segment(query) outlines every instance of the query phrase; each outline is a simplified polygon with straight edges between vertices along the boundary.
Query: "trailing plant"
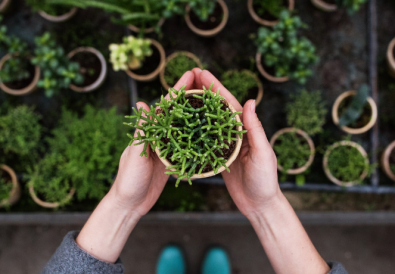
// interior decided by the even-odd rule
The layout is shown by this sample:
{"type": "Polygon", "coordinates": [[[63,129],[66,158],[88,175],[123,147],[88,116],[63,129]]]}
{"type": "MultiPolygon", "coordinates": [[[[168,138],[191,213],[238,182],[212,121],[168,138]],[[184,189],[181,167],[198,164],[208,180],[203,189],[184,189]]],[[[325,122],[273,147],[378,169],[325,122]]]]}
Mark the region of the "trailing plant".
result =
{"type": "Polygon", "coordinates": [[[336,0],[336,2],[337,6],[341,8],[345,8],[350,15],[351,15],[358,11],[359,10],[361,5],[367,2],[367,0],[336,0]]]}
{"type": "Polygon", "coordinates": [[[54,1],[48,0],[26,0],[26,3],[31,7],[34,12],[41,11],[43,11],[50,15],[57,16],[62,15],[70,11],[71,7],[67,5],[63,4],[64,3],[68,4],[68,0],[61,1],[63,0],[55,1],[58,3],[54,4],[52,2],[54,1]]]}
{"type": "Polygon", "coordinates": [[[322,99],[320,91],[313,92],[309,92],[303,89],[299,94],[291,95],[291,101],[286,105],[287,119],[288,124],[293,127],[300,129],[312,136],[323,131],[322,127],[325,123],[325,119],[327,112],[325,105],[325,103],[322,99]]]}
{"type": "Polygon", "coordinates": [[[237,126],[243,125],[234,118],[239,112],[231,113],[230,109],[226,107],[225,98],[219,95],[219,88],[215,94],[211,91],[213,84],[207,89],[203,87],[204,92],[201,96],[195,94],[189,98],[185,98],[185,85],[180,90],[170,89],[170,100],[161,97],[161,102],[155,105],[161,109],[156,113],[156,108],[152,106],[148,112],[143,107],[138,110],[133,109],[135,115],[125,116],[133,121],[125,124],[139,130],[136,136],[128,135],[131,139],[129,146],[135,141],[135,145],[145,144],[141,156],[148,156],[147,151],[149,145],[154,152],[157,147],[160,151],[160,157],[169,160],[172,165],[166,168],[171,170],[164,173],[171,175],[177,175],[176,188],[182,179],[187,179],[190,184],[192,183],[190,179],[194,174],[201,174],[206,166],[218,174],[219,167],[224,167],[229,173],[229,168],[224,164],[228,161],[223,156],[225,151],[230,149],[230,145],[237,140],[237,134],[241,138],[246,131],[238,131],[237,126]]]}
{"type": "Polygon", "coordinates": [[[252,75],[245,71],[228,71],[230,72],[225,72],[222,76],[222,83],[236,98],[239,102],[241,102],[245,99],[248,94],[249,90],[258,86],[258,84],[256,80],[252,75]]]}
{"type": "Polygon", "coordinates": [[[1,176],[1,172],[0,174],[0,202],[4,200],[9,198],[10,194],[11,191],[13,186],[11,182],[6,180],[6,179],[1,176]]]}
{"type": "Polygon", "coordinates": [[[191,8],[192,11],[203,21],[207,21],[208,17],[213,13],[217,2],[216,0],[189,0],[189,3],[188,3],[191,8]]]}
{"type": "Polygon", "coordinates": [[[305,37],[298,35],[298,30],[307,27],[298,16],[294,16],[287,10],[283,10],[280,14],[279,23],[272,27],[260,27],[255,41],[259,52],[262,53],[265,65],[274,68],[276,77],[288,76],[292,79],[296,79],[299,83],[304,84],[307,78],[312,75],[312,70],[309,68],[318,61],[315,46],[305,37]]]}
{"type": "Polygon", "coordinates": [[[140,68],[145,58],[152,55],[152,50],[150,47],[151,43],[149,39],[137,38],[133,36],[128,36],[123,38],[123,44],[110,44],[109,48],[111,52],[110,57],[110,61],[113,65],[113,69],[116,71],[121,70],[128,70],[128,68],[135,69],[140,68]]]}
{"type": "Polygon", "coordinates": [[[196,62],[194,60],[187,56],[180,54],[174,58],[169,61],[166,65],[164,73],[164,78],[168,85],[173,86],[182,76],[185,72],[190,70],[198,66],[196,62]]]}
{"type": "Polygon", "coordinates": [[[40,37],[36,37],[35,40],[36,47],[34,52],[36,56],[32,59],[32,63],[40,67],[42,72],[43,78],[38,82],[38,86],[45,89],[45,93],[47,97],[51,97],[55,94],[59,93],[61,89],[68,88],[73,83],[78,84],[82,84],[84,80],[83,76],[79,72],[79,63],[71,62],[65,53],[62,47],[58,46],[55,41],[47,31],[40,37]]]}
{"type": "MultiPolygon", "coordinates": [[[[357,89],[356,95],[352,96],[351,102],[343,111],[340,116],[339,121],[339,126],[343,127],[344,126],[352,125],[353,124],[360,118],[363,113],[365,105],[367,104],[367,100],[369,95],[369,89],[368,85],[364,84],[362,84],[358,90],[357,89]]],[[[339,109],[341,108],[340,106],[339,109]]]]}
{"type": "Polygon", "coordinates": [[[262,16],[266,13],[268,13],[274,17],[278,18],[280,15],[281,11],[285,8],[282,4],[282,1],[280,0],[266,0],[264,1],[254,1],[254,7],[258,15],[262,16]]]}

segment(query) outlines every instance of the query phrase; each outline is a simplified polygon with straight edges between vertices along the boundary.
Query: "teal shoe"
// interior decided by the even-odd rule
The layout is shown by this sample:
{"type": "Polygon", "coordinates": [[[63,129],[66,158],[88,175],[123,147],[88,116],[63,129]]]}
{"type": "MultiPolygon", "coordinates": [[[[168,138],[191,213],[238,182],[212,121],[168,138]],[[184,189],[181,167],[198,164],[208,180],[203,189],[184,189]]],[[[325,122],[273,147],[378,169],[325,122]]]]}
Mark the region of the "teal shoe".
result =
{"type": "Polygon", "coordinates": [[[156,274],[185,274],[186,272],[186,265],[182,250],[179,247],[175,246],[167,246],[162,250],[158,260],[156,271],[156,274]]]}
{"type": "Polygon", "coordinates": [[[217,247],[213,248],[211,248],[207,253],[204,260],[202,270],[202,274],[230,274],[231,272],[231,266],[229,258],[227,254],[224,249],[217,247]]]}

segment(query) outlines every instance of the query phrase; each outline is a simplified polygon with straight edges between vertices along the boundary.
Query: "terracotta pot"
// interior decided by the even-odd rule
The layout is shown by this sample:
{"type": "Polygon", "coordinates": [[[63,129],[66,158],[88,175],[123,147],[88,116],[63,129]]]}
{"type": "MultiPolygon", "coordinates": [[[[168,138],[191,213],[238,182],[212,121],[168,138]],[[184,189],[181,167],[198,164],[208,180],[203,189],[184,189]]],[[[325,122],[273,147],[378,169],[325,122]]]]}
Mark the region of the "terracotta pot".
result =
{"type": "Polygon", "coordinates": [[[338,10],[338,8],[336,4],[334,4],[328,3],[323,0],[311,0],[312,4],[319,9],[328,12],[333,12],[337,10],[338,10]]]}
{"type": "Polygon", "coordinates": [[[57,23],[63,22],[68,20],[76,14],[77,10],[77,8],[75,7],[68,12],[62,15],[58,16],[54,16],[46,13],[47,12],[41,11],[38,12],[40,16],[41,16],[47,20],[52,22],[57,23]]]}
{"type": "MultiPolygon", "coordinates": [[[[329,171],[328,162],[329,156],[333,149],[334,149],[340,146],[350,146],[356,148],[361,154],[365,159],[366,166],[370,165],[369,164],[369,161],[368,156],[366,152],[362,146],[354,142],[350,141],[342,141],[334,143],[331,147],[329,147],[325,153],[323,160],[323,168],[326,175],[329,180],[336,184],[340,186],[346,187],[350,187],[358,184],[359,182],[360,181],[348,182],[343,182],[333,176],[330,170],[329,171]]],[[[368,170],[366,168],[362,173],[360,177],[361,182],[362,181],[366,178],[368,174],[368,170]]]]}
{"type": "Polygon", "coordinates": [[[72,58],[75,54],[83,52],[91,53],[95,55],[100,61],[101,65],[101,71],[99,76],[95,82],[89,85],[84,87],[80,87],[72,84],[70,86],[71,89],[77,92],[88,92],[93,91],[99,88],[103,83],[104,82],[107,75],[107,63],[104,57],[101,52],[94,48],[90,47],[79,47],[69,53],[67,57],[72,58]]]}
{"type": "Polygon", "coordinates": [[[167,90],[170,88],[164,77],[167,64],[173,59],[181,55],[187,56],[195,62],[199,68],[203,69],[203,66],[200,60],[197,56],[192,53],[185,51],[177,51],[167,57],[165,65],[163,68],[160,72],[160,80],[163,87],[167,90]]]}
{"type": "Polygon", "coordinates": [[[260,72],[263,77],[272,82],[278,83],[282,83],[288,81],[289,79],[289,77],[288,76],[280,77],[273,76],[266,72],[262,63],[262,56],[260,52],[257,52],[256,57],[256,63],[258,71],[260,72]]]}
{"type": "MultiPolygon", "coordinates": [[[[40,74],[41,74],[39,66],[35,66],[35,74],[31,83],[26,87],[22,89],[15,90],[8,87],[2,82],[0,82],[0,88],[5,92],[12,95],[20,96],[28,94],[34,91],[40,78],[40,74]]],[[[0,61],[0,71],[7,60],[11,58],[12,54],[6,54],[0,61]]]]}
{"type": "MultiPolygon", "coordinates": [[[[140,28],[136,26],[132,25],[128,25],[128,28],[132,31],[136,33],[139,33],[140,32],[140,28]]],[[[144,33],[151,33],[155,31],[155,27],[149,27],[151,28],[146,28],[144,29],[144,33]]],[[[165,18],[161,18],[158,22],[157,26],[161,27],[164,23],[165,22],[165,18]]]]}
{"type": "MultiPolygon", "coordinates": [[[[294,175],[300,174],[304,172],[310,167],[314,160],[315,154],[315,146],[313,141],[309,135],[305,132],[299,129],[293,128],[285,128],[276,132],[272,137],[270,141],[271,146],[274,147],[274,145],[279,136],[286,133],[295,133],[303,137],[307,142],[310,148],[311,154],[306,164],[299,168],[295,169],[290,169],[286,171],[287,174],[294,175]]],[[[277,168],[280,171],[284,171],[284,168],[280,165],[278,163],[277,168]]]]}
{"type": "Polygon", "coordinates": [[[195,33],[200,36],[206,37],[210,37],[218,34],[224,28],[227,23],[229,15],[228,7],[224,1],[225,0],[217,0],[217,2],[221,7],[223,11],[223,17],[221,22],[218,26],[213,29],[209,30],[203,30],[196,27],[191,21],[189,13],[190,13],[191,9],[189,5],[186,6],[186,9],[185,20],[189,28],[195,33]]]}
{"type": "Polygon", "coordinates": [[[148,39],[151,41],[151,45],[157,48],[160,54],[160,63],[156,69],[152,72],[146,75],[139,75],[135,73],[131,70],[130,69],[126,70],[126,73],[132,78],[139,81],[150,81],[156,78],[162,69],[164,68],[165,64],[166,57],[165,56],[165,52],[161,44],[155,40],[151,39],[148,39]]]}
{"type": "MultiPolygon", "coordinates": [[[[228,167],[232,164],[239,154],[242,143],[242,139],[237,134],[237,139],[235,149],[232,154],[228,160],[225,164],[228,167]]],[[[200,174],[195,174],[190,178],[193,179],[197,179],[211,177],[224,171],[226,170],[223,166],[219,168],[218,173],[214,173],[214,171],[212,171],[200,174]]],[[[160,155],[160,150],[156,147],[155,151],[159,158],[166,167],[173,165],[167,160],[167,159],[159,157],[160,155]]],[[[195,94],[201,95],[205,92],[202,90],[187,90],[185,96],[188,97],[192,95],[195,94]]],[[[232,113],[236,112],[235,108],[230,104],[228,102],[228,106],[231,112],[232,113]]],[[[236,122],[241,122],[239,115],[234,116],[236,117],[236,122]]],[[[242,130],[242,126],[237,126],[237,130],[240,131],[242,130]]],[[[170,169],[168,170],[175,171],[174,169],[170,169]]]]}
{"type": "Polygon", "coordinates": [[[395,37],[390,43],[388,47],[387,54],[387,60],[389,72],[391,76],[395,78],[395,58],[394,54],[395,44],[395,37]]]}
{"type": "Polygon", "coordinates": [[[8,166],[4,165],[0,165],[0,169],[7,173],[11,177],[12,185],[13,185],[11,190],[9,198],[4,200],[0,201],[0,208],[1,208],[7,205],[9,206],[14,204],[20,199],[21,193],[21,188],[16,175],[13,169],[12,169],[8,166]]]}
{"type": "MultiPolygon", "coordinates": [[[[264,19],[258,16],[253,7],[253,4],[254,0],[248,0],[247,3],[248,10],[253,20],[262,25],[269,26],[273,26],[278,23],[278,20],[272,20],[274,21],[264,19]]],[[[288,0],[288,8],[289,10],[293,10],[295,5],[294,0],[288,0]]],[[[282,0],[277,0],[280,1],[282,0]]]]}
{"type": "MultiPolygon", "coordinates": [[[[341,127],[342,130],[347,133],[356,135],[357,134],[361,134],[366,132],[372,128],[376,122],[377,121],[378,113],[377,106],[374,100],[370,97],[368,97],[368,102],[371,108],[372,112],[372,116],[370,121],[368,124],[361,128],[352,128],[345,126],[341,127]]],[[[338,113],[341,102],[346,98],[352,96],[356,94],[356,91],[349,91],[342,93],[336,100],[332,108],[332,117],[335,125],[339,125],[339,113],[338,113]]]]}
{"type": "Polygon", "coordinates": [[[67,196],[60,202],[47,202],[43,201],[37,197],[36,192],[35,194],[34,186],[31,181],[29,188],[29,192],[31,197],[34,201],[35,202],[42,207],[47,208],[56,208],[64,204],[72,198],[75,193],[75,189],[73,188],[72,188],[67,196]]]}
{"type": "Polygon", "coordinates": [[[391,180],[395,181],[395,175],[392,171],[390,165],[390,156],[395,147],[395,141],[393,141],[390,145],[389,144],[382,155],[381,161],[382,169],[391,180]]]}
{"type": "Polygon", "coordinates": [[[0,13],[2,13],[6,12],[9,6],[10,6],[11,0],[0,0],[1,1],[0,6],[0,13]]]}

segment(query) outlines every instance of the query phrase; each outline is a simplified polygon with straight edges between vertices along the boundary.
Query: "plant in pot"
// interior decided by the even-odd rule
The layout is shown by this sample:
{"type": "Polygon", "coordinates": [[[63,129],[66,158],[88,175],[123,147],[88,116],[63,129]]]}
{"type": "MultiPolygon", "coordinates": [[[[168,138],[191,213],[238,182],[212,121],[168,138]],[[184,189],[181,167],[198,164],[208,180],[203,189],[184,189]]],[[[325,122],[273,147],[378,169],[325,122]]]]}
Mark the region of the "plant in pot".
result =
{"type": "Polygon", "coordinates": [[[0,164],[0,208],[4,207],[7,208],[16,203],[20,198],[21,191],[19,182],[15,173],[11,168],[5,165],[0,164]]]}
{"type": "Polygon", "coordinates": [[[176,186],[178,186],[181,180],[187,180],[191,184],[191,179],[209,177],[229,169],[230,164],[236,159],[241,147],[243,130],[239,115],[242,112],[238,112],[219,94],[219,90],[215,93],[211,92],[212,84],[209,89],[184,91],[185,86],[179,90],[171,89],[169,95],[170,99],[161,98],[161,102],[156,104],[158,109],[152,106],[148,112],[142,108],[138,110],[134,109],[134,115],[128,116],[133,121],[125,124],[139,130],[135,137],[129,134],[131,140],[130,145],[135,141],[135,145],[144,144],[141,156],[147,156],[147,149],[149,145],[170,171],[164,172],[169,175],[177,176],[176,186]]]}
{"type": "Polygon", "coordinates": [[[389,144],[383,153],[381,159],[381,166],[386,175],[393,181],[395,181],[395,141],[393,141],[390,145],[389,144]]]}
{"type": "Polygon", "coordinates": [[[94,108],[89,105],[85,107],[83,115],[80,117],[76,114],[64,109],[58,125],[51,133],[51,137],[47,138],[48,149],[49,153],[30,171],[29,191],[33,199],[43,207],[58,207],[63,204],[68,203],[75,192],[77,200],[90,199],[100,200],[108,190],[117,171],[118,162],[123,150],[126,137],[126,130],[121,126],[122,116],[118,115],[115,108],[108,110],[94,108]]]}
{"type": "Polygon", "coordinates": [[[286,9],[290,10],[294,9],[295,4],[294,0],[267,0],[263,1],[257,0],[248,0],[247,3],[248,9],[251,16],[257,23],[267,26],[273,26],[278,23],[278,19],[282,10],[286,9]]]}
{"type": "Polygon", "coordinates": [[[137,38],[133,36],[128,36],[123,39],[123,44],[111,44],[109,48],[111,52],[110,57],[110,62],[112,63],[114,71],[124,70],[130,77],[140,81],[150,81],[157,77],[164,66],[165,62],[165,53],[163,48],[157,41],[150,39],[137,38]]]}
{"type": "Polygon", "coordinates": [[[366,132],[373,127],[377,120],[378,113],[376,104],[372,98],[368,96],[369,94],[369,88],[366,84],[362,84],[357,91],[348,91],[340,95],[336,100],[333,106],[332,111],[332,116],[334,123],[338,126],[344,131],[350,134],[361,134],[366,132]]]}
{"type": "Polygon", "coordinates": [[[80,73],[80,69],[79,64],[75,62],[71,62],[65,53],[62,47],[58,46],[55,41],[47,31],[40,37],[36,37],[35,40],[36,47],[34,51],[35,56],[32,59],[32,63],[40,68],[42,72],[43,78],[39,81],[37,86],[43,88],[47,97],[51,97],[56,94],[57,94],[63,89],[69,88],[71,84],[78,85],[84,83],[84,78],[80,73]]]}
{"type": "Polygon", "coordinates": [[[349,14],[351,15],[358,11],[359,10],[361,5],[367,2],[367,0],[311,0],[312,3],[318,8],[324,11],[331,12],[335,11],[342,8],[346,9],[349,14]]]}
{"type": "Polygon", "coordinates": [[[38,12],[43,18],[52,22],[63,22],[68,20],[76,14],[77,8],[70,5],[68,0],[26,0],[26,3],[31,7],[34,12],[38,12]]]}
{"type": "Polygon", "coordinates": [[[185,72],[197,67],[203,69],[203,66],[199,58],[195,55],[189,52],[183,51],[177,51],[167,57],[165,66],[160,73],[160,80],[163,87],[167,90],[171,87],[173,87],[185,72]]]}
{"type": "Polygon", "coordinates": [[[388,47],[386,56],[387,60],[388,68],[390,75],[395,78],[395,38],[393,39],[392,39],[388,47]]]}
{"type": "Polygon", "coordinates": [[[223,74],[221,83],[231,92],[242,105],[249,99],[255,99],[258,106],[261,101],[263,96],[263,86],[256,74],[251,71],[247,70],[242,70],[240,71],[234,70],[228,71],[223,74]]]}
{"type": "Polygon", "coordinates": [[[303,185],[305,182],[305,175],[314,159],[315,153],[315,147],[313,141],[310,137],[322,132],[322,128],[325,122],[325,118],[327,111],[320,92],[308,92],[305,89],[296,95],[291,96],[291,101],[286,105],[287,121],[290,127],[280,130],[274,134],[270,141],[277,156],[278,166],[278,170],[283,173],[281,180],[285,181],[288,175],[296,175],[296,181],[297,185],[303,185]]]}
{"type": "Polygon", "coordinates": [[[186,9],[185,19],[188,26],[193,32],[201,36],[206,37],[210,37],[215,35],[219,33],[225,26],[227,22],[229,16],[229,12],[226,3],[222,0],[189,0],[186,9]]]}
{"type": "Polygon", "coordinates": [[[298,35],[298,30],[307,27],[298,16],[293,16],[288,10],[283,10],[280,14],[279,22],[271,28],[265,27],[261,27],[258,32],[255,42],[258,48],[256,56],[256,60],[258,71],[269,81],[281,83],[293,78],[303,85],[308,77],[312,75],[312,71],[310,67],[317,62],[319,58],[316,54],[315,46],[305,37],[298,35]]]}

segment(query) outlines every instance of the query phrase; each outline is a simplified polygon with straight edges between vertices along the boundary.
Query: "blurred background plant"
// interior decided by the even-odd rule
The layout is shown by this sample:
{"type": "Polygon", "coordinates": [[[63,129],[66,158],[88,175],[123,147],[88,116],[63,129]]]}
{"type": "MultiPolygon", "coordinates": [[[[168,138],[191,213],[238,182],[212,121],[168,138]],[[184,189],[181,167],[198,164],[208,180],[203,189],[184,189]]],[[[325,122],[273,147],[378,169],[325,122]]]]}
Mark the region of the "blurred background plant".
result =
{"type": "MultiPolygon", "coordinates": [[[[339,125],[340,127],[352,125],[363,115],[365,108],[368,104],[367,100],[369,95],[369,86],[366,84],[364,84],[357,90],[356,95],[352,96],[351,102],[346,106],[344,102],[339,106],[340,115],[339,120],[339,125]]],[[[371,117],[367,117],[368,121],[371,117]]]]}
{"type": "Polygon", "coordinates": [[[345,8],[350,15],[351,15],[358,11],[362,7],[360,6],[368,1],[366,0],[335,0],[338,7],[343,8],[345,8]]]}
{"type": "Polygon", "coordinates": [[[198,67],[198,65],[194,60],[187,56],[181,53],[175,57],[168,62],[165,67],[164,76],[166,82],[169,86],[173,86],[181,77],[185,72],[197,67],[198,67]]]}
{"type": "Polygon", "coordinates": [[[62,1],[62,0],[58,1],[44,0],[26,0],[26,3],[31,7],[33,12],[43,11],[48,14],[55,16],[59,16],[64,14],[70,11],[71,7],[67,5],[68,1],[66,0],[62,1]]]}
{"type": "Polygon", "coordinates": [[[258,15],[262,17],[263,16],[268,13],[269,14],[274,17],[277,18],[279,17],[282,10],[286,8],[283,4],[283,1],[275,0],[267,0],[263,1],[255,1],[253,2],[255,11],[256,11],[258,15]]]}
{"type": "Polygon", "coordinates": [[[208,17],[213,13],[217,2],[216,0],[190,0],[188,1],[187,1],[189,6],[190,6],[192,11],[203,21],[207,21],[208,17]]]}
{"type": "Polygon", "coordinates": [[[8,199],[13,186],[11,181],[5,179],[2,175],[2,172],[0,172],[0,202],[3,200],[8,199]]]}
{"type": "Polygon", "coordinates": [[[241,71],[230,71],[226,72],[222,75],[222,79],[221,83],[233,94],[240,103],[247,97],[249,90],[259,86],[258,85],[257,81],[251,74],[251,72],[243,70],[241,71]]]}

